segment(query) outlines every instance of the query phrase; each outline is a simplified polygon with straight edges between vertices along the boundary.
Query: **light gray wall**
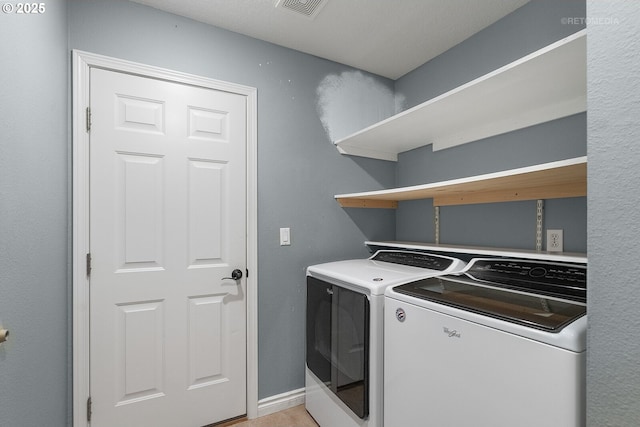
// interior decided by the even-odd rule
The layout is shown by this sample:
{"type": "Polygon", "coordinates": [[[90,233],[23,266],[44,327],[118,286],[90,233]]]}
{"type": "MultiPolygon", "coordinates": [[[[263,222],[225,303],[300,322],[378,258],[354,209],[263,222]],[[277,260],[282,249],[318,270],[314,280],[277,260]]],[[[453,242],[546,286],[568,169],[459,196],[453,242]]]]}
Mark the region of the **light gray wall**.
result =
{"type": "MultiPolygon", "coordinates": [[[[407,107],[413,106],[493,70],[584,28],[585,0],[533,0],[501,20],[396,81],[396,91],[405,97],[407,107]]],[[[521,167],[586,155],[586,114],[583,113],[509,133],[435,152],[428,145],[400,155],[397,170],[397,184],[401,186],[434,182],[521,167]]],[[[440,208],[440,243],[535,249],[536,201],[445,207],[440,208]]],[[[586,252],[586,197],[557,200],[548,200],[545,204],[545,228],[564,229],[564,251],[586,252]]],[[[431,201],[401,202],[397,212],[396,239],[403,240],[434,241],[434,215],[431,201]]],[[[487,102],[491,102],[491,94],[487,94],[487,102]]]]}
{"type": "MultiPolygon", "coordinates": [[[[367,159],[353,159],[339,155],[329,138],[330,131],[338,134],[353,131],[348,125],[349,117],[342,116],[339,123],[332,122],[332,94],[320,104],[318,90],[330,88],[325,81],[346,80],[346,92],[368,94],[374,87],[391,95],[374,97],[372,102],[380,102],[383,112],[392,104],[393,82],[356,71],[351,68],[126,1],[87,1],[71,0],[69,4],[70,48],[106,55],[251,86],[258,88],[258,148],[259,332],[259,397],[263,398],[304,387],[305,266],[321,262],[368,255],[362,243],[368,239],[394,239],[394,212],[350,212],[340,208],[333,198],[334,194],[394,186],[394,163],[367,159]],[[279,227],[291,227],[292,246],[279,246],[279,227]]],[[[366,125],[384,117],[364,117],[354,108],[353,126],[366,125]]]]}
{"type": "MultiPolygon", "coordinates": [[[[0,16],[0,193],[0,319],[12,332],[11,340],[0,348],[0,426],[68,426],[71,388],[69,381],[70,345],[69,213],[70,151],[68,143],[68,46],[254,86],[259,88],[260,222],[260,397],[265,397],[302,386],[303,313],[302,268],[309,263],[364,255],[363,239],[393,239],[393,215],[366,210],[341,210],[332,199],[332,194],[393,186],[393,164],[337,156],[318,117],[315,91],[327,75],[353,71],[344,67],[122,1],[70,1],[68,44],[63,0],[48,0],[46,14],[38,17],[0,16]],[[277,228],[291,225],[293,246],[284,249],[277,246],[277,228]]],[[[612,3],[588,0],[588,16],[593,19],[616,18],[619,24],[597,23],[589,26],[589,186],[588,219],[589,273],[588,426],[634,426],[640,418],[640,377],[637,361],[640,345],[633,335],[640,325],[640,293],[633,281],[639,235],[637,205],[640,158],[637,152],[638,130],[638,22],[640,15],[634,1],[612,3]]],[[[488,71],[471,66],[487,55],[485,68],[493,68],[557,39],[556,15],[583,16],[568,1],[556,2],[571,9],[558,12],[554,2],[542,1],[543,7],[528,5],[489,33],[505,40],[485,46],[468,63],[460,57],[443,68],[444,83],[430,84],[418,70],[397,82],[397,89],[414,104],[488,71]],[[529,48],[505,48],[502,43],[529,44],[529,48]],[[550,9],[551,21],[537,19],[550,9]]],[[[583,114],[556,123],[577,139],[583,114]]],[[[422,173],[409,170],[399,180],[423,179],[422,173]]],[[[416,209],[399,209],[398,216],[416,214],[416,209]]],[[[579,28],[569,25],[560,29],[570,34],[579,28]]],[[[376,78],[376,84],[389,85],[388,81],[376,78]]],[[[425,202],[412,202],[418,210],[425,202]]]]}
{"type": "MultiPolygon", "coordinates": [[[[586,155],[586,113],[576,115],[460,146],[434,152],[427,146],[401,154],[397,172],[399,186],[412,185],[439,181],[527,166],[586,155]]],[[[440,207],[440,243],[459,244],[530,249],[535,249],[536,201],[440,207]]],[[[564,230],[564,251],[586,252],[586,234],[587,220],[586,197],[546,200],[544,227],[564,230]]],[[[396,239],[403,240],[434,241],[434,217],[433,204],[429,201],[401,202],[397,214],[396,239]]]]}
{"type": "Polygon", "coordinates": [[[640,9],[634,0],[605,2],[598,0],[587,0],[588,30],[588,154],[589,158],[588,177],[588,248],[589,256],[587,384],[587,423],[588,427],[638,426],[640,418],[640,341],[637,336],[640,329],[640,288],[637,280],[640,234],[640,190],[640,153],[638,149],[640,138],[640,82],[638,78],[640,67],[640,9]]]}
{"type": "Polygon", "coordinates": [[[67,120],[68,74],[66,7],[64,0],[47,0],[45,13],[37,15],[0,14],[0,315],[3,325],[12,332],[8,341],[0,346],[0,425],[9,427],[46,426],[68,426],[69,378],[69,290],[68,286],[69,212],[68,168],[69,160],[67,120]]]}
{"type": "Polygon", "coordinates": [[[584,28],[585,24],[584,19],[568,19],[574,17],[585,18],[585,0],[530,0],[530,2],[456,46],[402,77],[396,81],[396,92],[404,97],[406,103],[405,107],[409,108],[483,75],[584,28]]]}

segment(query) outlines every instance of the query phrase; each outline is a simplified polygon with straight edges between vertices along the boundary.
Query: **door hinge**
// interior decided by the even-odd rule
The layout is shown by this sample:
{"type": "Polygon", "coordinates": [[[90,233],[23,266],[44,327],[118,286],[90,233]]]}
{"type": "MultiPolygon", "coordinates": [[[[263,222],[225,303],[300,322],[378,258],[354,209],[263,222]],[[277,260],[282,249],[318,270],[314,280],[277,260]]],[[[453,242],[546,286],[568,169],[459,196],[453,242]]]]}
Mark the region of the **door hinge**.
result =
{"type": "Polygon", "coordinates": [[[89,132],[90,132],[91,128],[91,109],[92,108],[88,107],[86,109],[86,131],[89,132]]]}
{"type": "Polygon", "coordinates": [[[92,413],[92,401],[91,397],[88,397],[87,402],[87,421],[89,422],[91,421],[92,413]]]}
{"type": "Polygon", "coordinates": [[[86,273],[87,277],[90,277],[92,267],[91,262],[92,260],[91,255],[92,254],[88,253],[86,255],[86,273]]]}

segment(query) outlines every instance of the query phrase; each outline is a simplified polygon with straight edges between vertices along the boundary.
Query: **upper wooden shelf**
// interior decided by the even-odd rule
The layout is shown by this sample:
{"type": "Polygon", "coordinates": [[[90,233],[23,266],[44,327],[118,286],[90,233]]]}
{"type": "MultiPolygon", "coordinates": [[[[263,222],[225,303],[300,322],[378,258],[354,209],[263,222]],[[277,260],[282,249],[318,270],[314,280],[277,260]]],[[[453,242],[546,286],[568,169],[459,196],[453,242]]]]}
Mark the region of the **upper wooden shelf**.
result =
{"type": "Polygon", "coordinates": [[[346,154],[395,161],[399,153],[430,144],[438,150],[493,136],[586,111],[586,29],[570,36],[441,95],[342,139],[334,142],[340,152],[346,154]]]}
{"type": "Polygon", "coordinates": [[[396,208],[399,201],[433,198],[434,206],[458,205],[572,197],[587,196],[587,156],[476,176],[428,184],[385,190],[337,195],[335,197],[342,207],[377,208],[396,208]]]}

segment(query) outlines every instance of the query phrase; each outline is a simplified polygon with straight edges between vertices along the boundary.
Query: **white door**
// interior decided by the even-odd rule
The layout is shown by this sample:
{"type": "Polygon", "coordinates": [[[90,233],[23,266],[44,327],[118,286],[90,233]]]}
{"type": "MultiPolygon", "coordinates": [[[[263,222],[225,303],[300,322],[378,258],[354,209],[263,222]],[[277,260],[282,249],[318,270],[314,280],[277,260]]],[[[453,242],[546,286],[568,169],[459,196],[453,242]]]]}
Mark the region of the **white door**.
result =
{"type": "Polygon", "coordinates": [[[90,77],[91,130],[90,135],[90,246],[92,270],[90,276],[90,384],[92,404],[91,427],[197,427],[246,414],[246,301],[245,297],[246,235],[246,96],[99,69],[92,69],[90,77]],[[241,280],[226,279],[236,268],[244,273],[241,280]]]}

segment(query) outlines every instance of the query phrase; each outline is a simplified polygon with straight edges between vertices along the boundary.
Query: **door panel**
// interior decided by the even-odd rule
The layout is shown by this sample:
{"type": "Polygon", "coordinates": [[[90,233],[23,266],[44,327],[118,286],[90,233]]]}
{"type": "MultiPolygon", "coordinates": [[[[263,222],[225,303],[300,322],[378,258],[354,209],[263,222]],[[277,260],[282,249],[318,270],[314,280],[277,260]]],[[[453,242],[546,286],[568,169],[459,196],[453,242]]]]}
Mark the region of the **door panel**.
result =
{"type": "Polygon", "coordinates": [[[223,365],[229,361],[223,361],[223,354],[221,350],[224,345],[222,334],[223,328],[223,295],[218,295],[190,298],[189,313],[190,328],[189,339],[189,356],[190,388],[205,386],[215,383],[229,380],[224,374],[223,365]]]}
{"type": "Polygon", "coordinates": [[[246,101],[245,96],[94,68],[91,72],[90,199],[90,245],[93,262],[90,283],[90,329],[92,426],[197,427],[246,414],[246,321],[245,280],[228,280],[232,269],[246,267],[246,101]]]}
{"type": "Polygon", "coordinates": [[[222,251],[224,245],[222,225],[227,221],[223,216],[222,206],[224,201],[229,195],[225,194],[224,184],[226,172],[226,165],[212,162],[189,160],[189,249],[191,266],[212,265],[221,262],[224,258],[222,251]]]}
{"type": "Polygon", "coordinates": [[[164,182],[163,184],[164,167],[163,158],[158,157],[118,153],[117,157],[116,174],[118,198],[116,202],[118,206],[116,235],[118,240],[116,248],[119,252],[119,271],[126,269],[155,268],[162,268],[163,262],[164,233],[163,226],[164,221],[163,206],[164,182]]]}
{"type": "Polygon", "coordinates": [[[366,295],[324,281],[307,275],[306,362],[307,366],[319,380],[359,417],[365,419],[369,414],[369,360],[370,312],[369,301],[366,295]]]}
{"type": "Polygon", "coordinates": [[[116,364],[118,368],[115,380],[118,395],[116,406],[131,403],[137,400],[164,396],[163,368],[165,363],[163,340],[162,334],[164,317],[162,300],[150,302],[127,304],[121,304],[117,306],[117,340],[114,344],[116,349],[116,364]]]}

